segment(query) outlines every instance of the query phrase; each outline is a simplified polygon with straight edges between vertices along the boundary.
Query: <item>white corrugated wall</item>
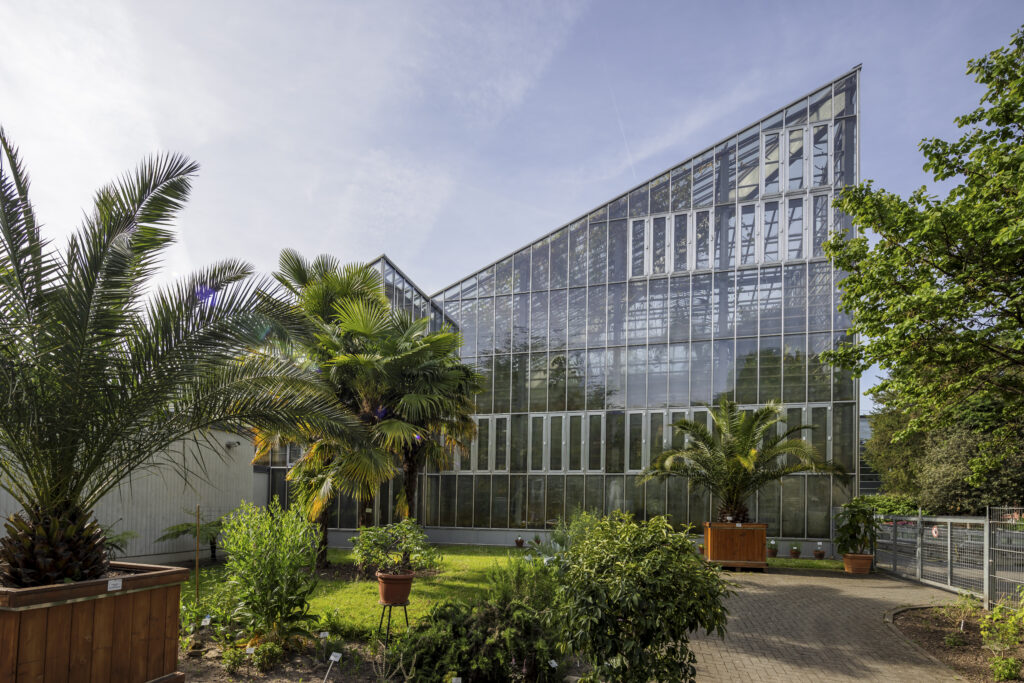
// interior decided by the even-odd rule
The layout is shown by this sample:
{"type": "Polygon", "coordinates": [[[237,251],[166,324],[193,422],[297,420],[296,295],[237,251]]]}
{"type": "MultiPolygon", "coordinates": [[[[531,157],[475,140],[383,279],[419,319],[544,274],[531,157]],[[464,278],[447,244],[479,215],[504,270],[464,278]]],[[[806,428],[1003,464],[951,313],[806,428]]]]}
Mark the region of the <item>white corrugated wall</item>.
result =
{"type": "MultiPolygon", "coordinates": [[[[155,542],[166,527],[186,521],[194,521],[197,503],[203,520],[232,511],[244,499],[261,505],[266,503],[266,484],[258,488],[251,463],[255,447],[246,439],[230,433],[215,431],[174,443],[167,453],[157,456],[155,461],[161,463],[155,468],[137,474],[102,500],[96,511],[98,521],[116,532],[131,530],[139,535],[129,542],[125,557],[135,561],[150,562],[179,561],[189,559],[194,551],[194,539],[188,536],[165,542],[155,542]]],[[[17,510],[17,506],[6,492],[0,490],[0,516],[4,519],[17,510]]],[[[208,546],[201,546],[201,557],[208,557],[208,546]]],[[[265,482],[265,475],[257,478],[265,482]]]]}

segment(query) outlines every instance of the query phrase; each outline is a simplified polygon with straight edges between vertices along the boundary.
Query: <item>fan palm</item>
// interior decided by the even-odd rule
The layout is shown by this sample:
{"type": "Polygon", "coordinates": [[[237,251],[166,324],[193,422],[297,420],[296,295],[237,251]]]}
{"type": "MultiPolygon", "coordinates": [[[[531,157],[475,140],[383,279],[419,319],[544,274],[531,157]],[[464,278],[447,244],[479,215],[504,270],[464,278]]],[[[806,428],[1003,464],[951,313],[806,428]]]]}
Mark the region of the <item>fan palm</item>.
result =
{"type": "Polygon", "coordinates": [[[263,349],[271,339],[304,334],[307,329],[285,300],[271,294],[269,281],[254,279],[250,265],[236,260],[220,261],[166,287],[153,287],[161,253],[174,241],[169,225],[187,200],[198,165],[181,155],[157,155],[95,194],[94,205],[63,251],[53,249],[43,238],[29,196],[29,179],[15,148],[0,129],[0,394],[5,398],[0,415],[0,484],[23,509],[8,520],[0,548],[3,582],[20,586],[96,578],[106,572],[107,558],[93,512],[99,500],[136,472],[161,463],[157,455],[173,442],[199,430],[215,427],[242,431],[254,425],[283,430],[297,423],[339,439],[350,437],[360,426],[340,409],[317,375],[263,349]]]}
{"type": "Polygon", "coordinates": [[[732,401],[724,400],[710,412],[714,429],[709,429],[705,423],[684,419],[673,424],[677,434],[684,435],[686,442],[683,448],[665,451],[644,471],[641,481],[662,480],[672,476],[686,477],[693,484],[704,487],[720,500],[717,516],[718,521],[749,522],[749,512],[746,501],[765,485],[788,475],[809,471],[842,473],[841,468],[826,462],[816,455],[812,446],[800,437],[800,433],[814,427],[806,425],[789,426],[780,434],[776,424],[782,422],[782,407],[774,401],[752,412],[742,411],[732,401]]]}

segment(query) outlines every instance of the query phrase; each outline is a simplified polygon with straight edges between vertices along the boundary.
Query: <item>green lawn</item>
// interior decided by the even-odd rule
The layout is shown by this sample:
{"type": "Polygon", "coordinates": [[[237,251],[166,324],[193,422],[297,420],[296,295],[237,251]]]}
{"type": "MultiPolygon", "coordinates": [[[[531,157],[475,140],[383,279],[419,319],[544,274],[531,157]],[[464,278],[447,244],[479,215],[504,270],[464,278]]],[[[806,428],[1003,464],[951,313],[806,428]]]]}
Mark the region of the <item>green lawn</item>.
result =
{"type": "Polygon", "coordinates": [[[788,558],[779,557],[775,558],[768,558],[769,568],[801,569],[805,569],[825,571],[834,571],[843,572],[844,568],[842,560],[826,559],[818,560],[813,558],[788,558]]]}

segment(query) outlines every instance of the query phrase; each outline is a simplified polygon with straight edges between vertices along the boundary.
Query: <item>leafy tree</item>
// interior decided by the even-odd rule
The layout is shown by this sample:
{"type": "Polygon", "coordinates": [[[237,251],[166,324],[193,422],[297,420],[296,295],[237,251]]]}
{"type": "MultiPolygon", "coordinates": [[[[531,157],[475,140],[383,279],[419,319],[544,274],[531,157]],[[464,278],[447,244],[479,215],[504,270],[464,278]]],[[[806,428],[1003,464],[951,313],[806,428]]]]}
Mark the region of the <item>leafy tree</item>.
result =
{"type": "MultiPolygon", "coordinates": [[[[852,327],[862,341],[827,355],[832,361],[862,372],[876,363],[889,374],[872,392],[890,398],[895,406],[911,415],[910,427],[955,423],[964,401],[984,395],[1003,406],[1004,425],[1021,423],[1024,411],[1024,180],[1024,30],[1017,30],[1009,45],[968,63],[968,71],[985,89],[979,107],[955,120],[964,133],[956,140],[924,139],[919,146],[934,180],[956,182],[944,199],[929,195],[923,186],[906,199],[866,183],[843,190],[835,205],[852,218],[860,236],[847,240],[841,235],[834,235],[826,247],[836,266],[849,273],[842,285],[841,307],[852,314],[852,327]],[[872,247],[865,234],[869,228],[880,238],[872,247]]],[[[997,448],[996,461],[1020,449],[997,448]]],[[[1006,446],[997,429],[991,439],[1006,446]]]]}
{"type": "Polygon", "coordinates": [[[881,392],[878,397],[879,401],[869,418],[871,434],[864,447],[864,460],[880,475],[883,491],[915,497],[920,489],[917,478],[923,460],[927,432],[911,428],[912,415],[908,410],[894,405],[896,401],[889,392],[881,392]]]}
{"type": "Polygon", "coordinates": [[[29,178],[9,137],[0,129],[0,392],[6,399],[0,415],[0,484],[23,509],[9,519],[0,546],[1,581],[18,587],[101,577],[108,566],[102,531],[94,521],[95,505],[133,473],[161,463],[157,455],[173,442],[199,430],[215,427],[241,431],[257,424],[276,429],[303,420],[313,431],[347,434],[355,425],[336,407],[317,376],[291,362],[262,351],[269,339],[304,333],[306,329],[265,280],[253,279],[250,265],[236,260],[220,261],[166,287],[152,286],[162,253],[175,239],[169,225],[187,200],[198,165],[181,155],[156,155],[96,194],[93,207],[61,252],[44,241],[29,195],[29,178]]]}
{"type": "Polygon", "coordinates": [[[643,474],[641,482],[673,476],[687,477],[691,483],[704,487],[719,499],[718,520],[724,523],[730,516],[735,523],[749,521],[748,499],[765,485],[788,475],[807,471],[824,472],[842,472],[838,467],[825,462],[816,455],[811,445],[799,437],[800,432],[814,427],[806,425],[789,426],[779,435],[777,426],[782,420],[782,407],[773,401],[753,412],[742,411],[732,401],[722,400],[721,404],[710,411],[714,428],[710,429],[702,422],[683,419],[672,425],[677,432],[687,437],[685,447],[663,451],[643,474]]]}
{"type": "MultiPolygon", "coordinates": [[[[217,562],[217,542],[223,526],[223,516],[212,519],[200,520],[198,535],[199,542],[208,544],[211,562],[217,562]]],[[[183,536],[191,536],[196,539],[197,533],[195,521],[172,525],[164,529],[164,533],[155,540],[159,542],[174,540],[183,536]]]]}

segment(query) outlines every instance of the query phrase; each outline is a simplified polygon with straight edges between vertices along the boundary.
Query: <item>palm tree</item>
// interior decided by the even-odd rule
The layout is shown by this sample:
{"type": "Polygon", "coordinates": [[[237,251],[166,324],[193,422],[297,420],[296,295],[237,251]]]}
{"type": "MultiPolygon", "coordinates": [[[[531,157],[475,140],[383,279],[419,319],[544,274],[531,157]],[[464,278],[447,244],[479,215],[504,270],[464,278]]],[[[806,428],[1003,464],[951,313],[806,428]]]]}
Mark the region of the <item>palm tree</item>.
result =
{"type": "Polygon", "coordinates": [[[61,252],[44,241],[29,196],[29,179],[15,148],[0,129],[0,393],[5,401],[0,412],[0,484],[23,509],[6,521],[6,537],[0,540],[1,580],[17,587],[100,577],[109,564],[93,511],[98,502],[133,473],[161,463],[155,456],[173,442],[199,430],[219,428],[243,431],[255,425],[282,430],[300,422],[312,431],[347,439],[360,426],[337,406],[319,377],[289,360],[263,350],[269,341],[307,333],[306,327],[282,298],[274,295],[271,281],[254,279],[250,265],[236,260],[220,261],[163,288],[153,285],[161,254],[175,239],[169,225],[187,200],[198,165],[181,155],[156,155],[96,194],[93,207],[61,252]]]}
{"type": "Polygon", "coordinates": [[[684,419],[674,423],[673,428],[687,439],[684,447],[663,452],[644,472],[640,481],[663,480],[671,476],[686,476],[691,483],[704,487],[720,500],[717,517],[719,522],[732,521],[741,523],[749,521],[748,498],[767,484],[788,475],[807,471],[843,473],[840,467],[823,461],[815,453],[811,445],[799,437],[800,432],[814,427],[806,425],[788,426],[780,435],[776,425],[782,421],[782,407],[774,401],[752,412],[740,411],[735,403],[723,399],[721,404],[710,411],[714,429],[709,430],[705,423],[684,419]]]}

